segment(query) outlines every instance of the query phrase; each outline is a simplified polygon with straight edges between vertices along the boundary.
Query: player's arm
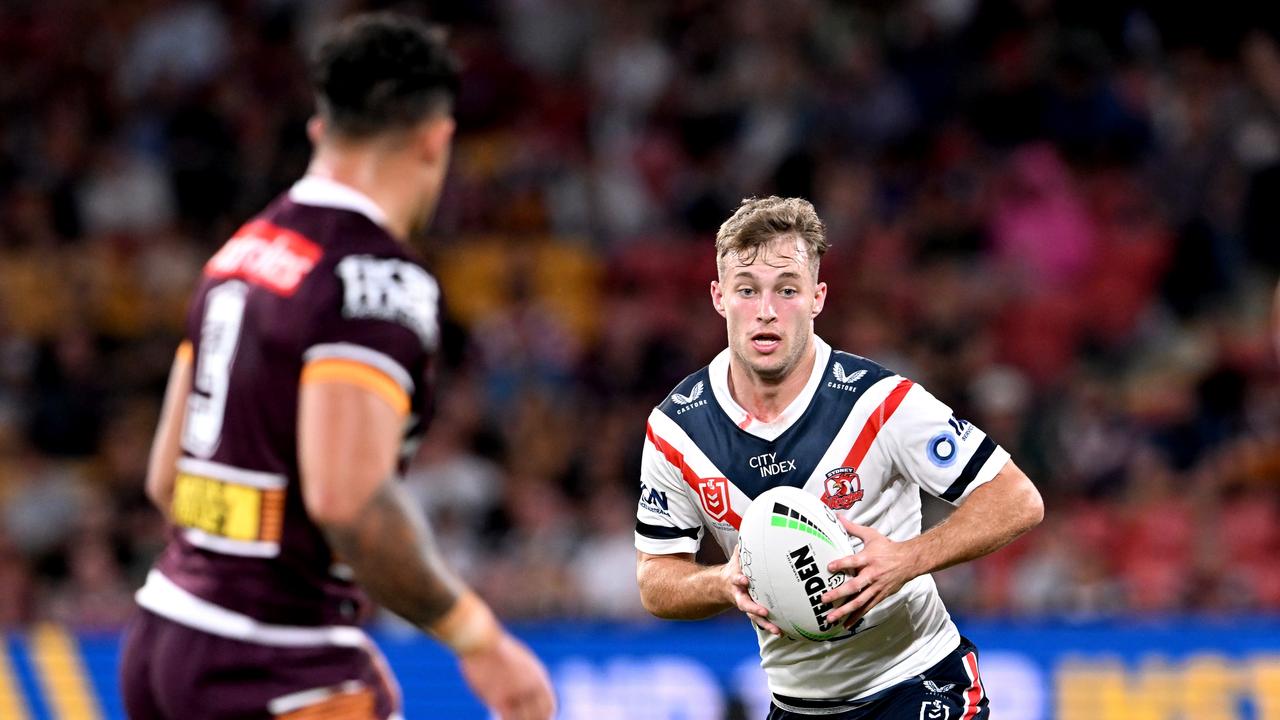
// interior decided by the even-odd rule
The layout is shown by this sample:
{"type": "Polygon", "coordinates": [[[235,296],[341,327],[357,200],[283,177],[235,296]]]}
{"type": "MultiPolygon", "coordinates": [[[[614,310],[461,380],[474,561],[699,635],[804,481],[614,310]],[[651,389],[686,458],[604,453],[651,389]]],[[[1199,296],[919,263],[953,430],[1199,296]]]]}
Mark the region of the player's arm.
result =
{"type": "Polygon", "coordinates": [[[731,584],[726,576],[729,565],[708,566],[697,563],[691,553],[663,555],[652,554],[637,550],[637,580],[643,605],[648,612],[660,618],[692,620],[706,618],[720,613],[736,605],[731,593],[731,584]]]}
{"type": "MultiPolygon", "coordinates": [[[[440,559],[421,516],[410,508],[394,480],[399,445],[407,406],[407,397],[393,395],[388,400],[377,392],[348,382],[303,382],[300,393],[299,454],[303,495],[308,514],[323,530],[340,559],[353,567],[362,586],[380,603],[424,629],[432,629],[463,595],[463,585],[440,559]]],[[[498,628],[490,615],[478,610],[474,623],[480,644],[491,641],[498,628]]]]}
{"type": "Polygon", "coordinates": [[[993,479],[975,488],[965,501],[945,520],[919,536],[903,542],[893,542],[872,528],[856,525],[840,517],[849,534],[863,541],[863,549],[856,554],[829,563],[829,571],[843,570],[854,575],[854,581],[824,595],[825,602],[851,596],[851,600],[828,614],[828,621],[855,622],[880,601],[898,591],[903,585],[916,577],[984,556],[1006,545],[1038,524],[1043,518],[1043,500],[1032,481],[1009,459],[993,479]]]}
{"type": "Polygon", "coordinates": [[[358,581],[376,601],[441,640],[459,656],[465,678],[485,703],[504,716],[550,717],[555,702],[545,670],[528,649],[505,631],[487,605],[469,590],[442,560],[422,514],[411,506],[393,478],[409,400],[389,379],[381,383],[373,372],[348,376],[309,367],[300,389],[299,428],[299,455],[304,502],[311,518],[321,527],[338,557],[352,568],[358,581]]]}
{"type": "MultiPolygon", "coordinates": [[[[702,619],[735,607],[748,614],[757,625],[776,634],[781,633],[767,618],[767,609],[755,603],[747,592],[748,580],[741,572],[735,547],[728,563],[711,567],[695,562],[702,522],[700,511],[684,493],[684,481],[679,472],[654,444],[655,433],[651,424],[643,450],[641,464],[641,499],[637,509],[636,543],[637,549],[637,581],[643,606],[654,616],[669,619],[702,619]]],[[[660,418],[656,409],[650,421],[660,418]]]]}
{"type": "Polygon", "coordinates": [[[192,382],[193,370],[192,347],[189,341],[183,341],[175,354],[168,380],[160,417],[150,452],[145,487],[148,497],[165,516],[169,516],[176,477],[176,465],[179,458],[182,428],[188,396],[192,382]]]}
{"type": "Polygon", "coordinates": [[[991,481],[980,486],[947,518],[923,534],[904,543],[915,560],[916,575],[937,571],[987,555],[1005,546],[1040,523],[1044,514],[1043,500],[1038,490],[1024,472],[1010,459],[991,481]]]}
{"type": "Polygon", "coordinates": [[[728,563],[710,566],[698,564],[691,553],[660,555],[637,551],[637,578],[643,606],[653,615],[666,619],[696,620],[712,616],[734,607],[747,614],[758,626],[775,635],[781,635],[779,628],[767,620],[768,610],[752,600],[748,592],[748,579],[741,573],[736,547],[728,563]]]}

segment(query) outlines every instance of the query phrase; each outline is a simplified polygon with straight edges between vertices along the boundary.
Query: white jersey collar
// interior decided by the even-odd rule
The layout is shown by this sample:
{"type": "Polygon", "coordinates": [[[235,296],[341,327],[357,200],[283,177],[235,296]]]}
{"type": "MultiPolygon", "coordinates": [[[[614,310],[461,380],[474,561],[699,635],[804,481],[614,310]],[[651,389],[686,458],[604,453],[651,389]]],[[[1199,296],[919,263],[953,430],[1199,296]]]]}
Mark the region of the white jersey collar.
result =
{"type": "Polygon", "coordinates": [[[329,178],[315,175],[306,175],[297,181],[290,189],[288,195],[293,202],[304,205],[347,210],[360,213],[376,224],[384,228],[388,226],[386,214],[373,200],[363,193],[350,186],[329,178]]]}
{"type": "Polygon", "coordinates": [[[741,428],[747,432],[768,441],[776,439],[801,417],[810,404],[823,378],[830,359],[831,347],[815,334],[813,340],[816,356],[811,376],[801,392],[776,419],[767,423],[757,420],[734,400],[730,392],[728,383],[730,358],[730,350],[726,348],[712,360],[708,368],[712,393],[722,410],[741,428]]]}

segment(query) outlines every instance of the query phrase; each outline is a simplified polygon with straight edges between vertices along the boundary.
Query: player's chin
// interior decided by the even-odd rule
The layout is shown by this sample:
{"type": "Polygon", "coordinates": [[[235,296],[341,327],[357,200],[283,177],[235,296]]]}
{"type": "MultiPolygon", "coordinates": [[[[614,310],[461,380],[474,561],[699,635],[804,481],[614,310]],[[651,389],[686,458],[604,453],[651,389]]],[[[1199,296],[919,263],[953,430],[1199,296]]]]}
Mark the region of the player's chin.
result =
{"type": "Polygon", "coordinates": [[[753,372],[759,377],[768,380],[780,379],[786,375],[788,368],[787,364],[784,358],[772,356],[757,355],[751,364],[753,372]]]}

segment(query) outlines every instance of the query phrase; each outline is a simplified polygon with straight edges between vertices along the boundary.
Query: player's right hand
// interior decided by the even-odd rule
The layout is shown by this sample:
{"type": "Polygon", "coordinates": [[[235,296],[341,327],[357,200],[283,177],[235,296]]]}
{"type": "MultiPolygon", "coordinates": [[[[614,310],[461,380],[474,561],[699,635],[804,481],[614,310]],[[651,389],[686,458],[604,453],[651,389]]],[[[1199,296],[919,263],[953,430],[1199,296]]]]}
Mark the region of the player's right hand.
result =
{"type": "Polygon", "coordinates": [[[504,630],[498,640],[490,646],[463,654],[459,658],[462,674],[473,691],[483,704],[503,720],[550,720],[555,713],[556,705],[554,693],[546,669],[528,647],[504,630]]]}
{"type": "Polygon", "coordinates": [[[768,609],[754,601],[749,593],[750,582],[741,569],[739,553],[739,547],[735,545],[734,549],[730,556],[729,562],[721,567],[721,576],[727,586],[729,595],[736,607],[750,618],[754,624],[775,636],[781,636],[782,632],[778,626],[768,620],[768,609]]]}

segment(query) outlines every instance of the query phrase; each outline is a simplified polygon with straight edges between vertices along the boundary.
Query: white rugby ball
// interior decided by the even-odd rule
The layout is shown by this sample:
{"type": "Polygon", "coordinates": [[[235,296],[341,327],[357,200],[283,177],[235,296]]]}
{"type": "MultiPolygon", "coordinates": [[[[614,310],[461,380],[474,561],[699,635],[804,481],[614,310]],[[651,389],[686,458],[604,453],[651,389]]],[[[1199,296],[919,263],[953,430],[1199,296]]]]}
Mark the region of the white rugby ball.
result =
{"type": "Polygon", "coordinates": [[[840,624],[827,624],[825,616],[834,606],[822,602],[821,595],[845,582],[846,574],[827,572],[828,562],[853,554],[849,537],[832,511],[816,496],[800,488],[785,486],[770,489],[755,498],[743,516],[739,531],[739,558],[743,573],[750,579],[750,597],[769,610],[769,619],[790,637],[821,641],[848,633],[840,624]]]}

